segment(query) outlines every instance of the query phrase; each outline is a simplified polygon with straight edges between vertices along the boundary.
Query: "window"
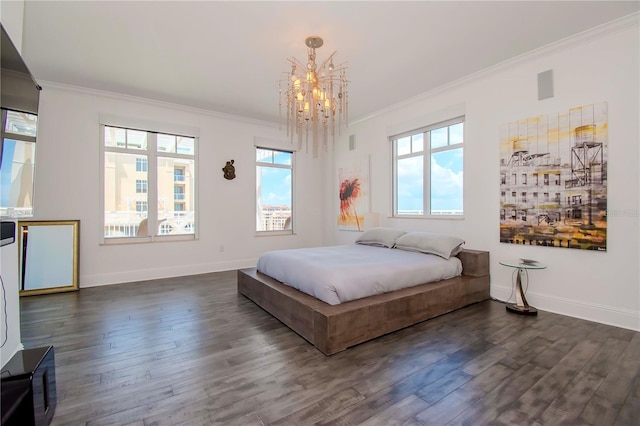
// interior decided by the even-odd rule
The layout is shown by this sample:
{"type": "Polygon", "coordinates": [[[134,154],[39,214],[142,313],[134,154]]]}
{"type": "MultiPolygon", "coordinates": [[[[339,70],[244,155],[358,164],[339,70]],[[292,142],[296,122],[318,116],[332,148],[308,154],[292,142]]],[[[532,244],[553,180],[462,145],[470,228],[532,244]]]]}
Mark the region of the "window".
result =
{"type": "Polygon", "coordinates": [[[147,180],[143,180],[137,179],[136,182],[136,193],[147,193],[147,191],[148,185],[147,180]]]}
{"type": "Polygon", "coordinates": [[[1,111],[2,117],[0,147],[0,217],[29,217],[33,215],[33,203],[36,149],[37,123],[38,119],[36,115],[3,109],[1,111]]]}
{"type": "Polygon", "coordinates": [[[197,138],[103,125],[101,129],[103,159],[104,163],[102,169],[103,186],[104,226],[103,236],[105,242],[116,242],[122,238],[130,238],[143,237],[145,241],[161,235],[170,235],[173,239],[177,235],[188,236],[195,239],[195,179],[197,138]],[[138,232],[122,232],[123,229],[134,229],[138,232]]]}
{"type": "Polygon", "coordinates": [[[185,195],[184,190],[185,189],[184,185],[174,185],[174,199],[177,200],[183,200],[185,199],[185,195]]]}
{"type": "Polygon", "coordinates": [[[136,171],[141,172],[147,172],[147,158],[136,158],[136,171]]]}
{"type": "Polygon", "coordinates": [[[256,231],[260,232],[277,231],[286,231],[291,232],[292,210],[293,160],[293,152],[276,150],[256,146],[256,231]]]}
{"type": "Polygon", "coordinates": [[[184,177],[185,179],[184,172],[185,172],[184,168],[175,168],[174,171],[174,181],[177,182],[184,182],[184,177]]]}
{"type": "Polygon", "coordinates": [[[162,235],[168,235],[172,233],[174,229],[172,225],[169,223],[165,221],[164,221],[160,224],[160,228],[159,233],[162,235]]]}
{"type": "Polygon", "coordinates": [[[456,119],[423,128],[416,131],[392,137],[393,157],[394,199],[393,216],[463,216],[463,163],[464,117],[456,119]]]}

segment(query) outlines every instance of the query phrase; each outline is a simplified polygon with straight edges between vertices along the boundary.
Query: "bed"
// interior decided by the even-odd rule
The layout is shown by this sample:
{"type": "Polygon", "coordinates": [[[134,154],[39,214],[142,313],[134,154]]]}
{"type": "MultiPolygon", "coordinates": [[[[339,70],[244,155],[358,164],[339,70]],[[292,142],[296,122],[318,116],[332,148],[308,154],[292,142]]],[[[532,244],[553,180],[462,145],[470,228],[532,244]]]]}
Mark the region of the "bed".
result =
{"type": "MultiPolygon", "coordinates": [[[[259,271],[257,267],[238,270],[238,291],[305,339],[326,355],[331,355],[358,344],[489,298],[489,252],[456,248],[447,258],[452,263],[460,262],[462,271],[458,276],[427,283],[422,283],[373,295],[330,304],[333,300],[323,301],[259,271]]],[[[387,238],[382,245],[378,239],[367,245],[377,246],[391,254],[397,253],[396,244],[401,238],[387,238]]],[[[315,272],[307,267],[310,276],[316,276],[315,272]]],[[[366,240],[367,233],[358,240],[366,240]]]]}

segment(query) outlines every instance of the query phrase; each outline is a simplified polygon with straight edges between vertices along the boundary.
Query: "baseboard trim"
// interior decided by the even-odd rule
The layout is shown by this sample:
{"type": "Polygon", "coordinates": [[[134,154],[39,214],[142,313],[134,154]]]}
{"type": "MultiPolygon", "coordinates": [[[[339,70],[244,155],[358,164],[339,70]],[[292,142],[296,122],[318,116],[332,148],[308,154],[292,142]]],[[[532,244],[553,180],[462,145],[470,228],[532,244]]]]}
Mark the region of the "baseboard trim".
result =
{"type": "MultiPolygon", "coordinates": [[[[533,292],[527,292],[526,296],[529,303],[537,309],[568,316],[637,331],[640,331],[640,311],[636,311],[599,304],[590,303],[574,299],[564,298],[533,292]]],[[[496,299],[507,302],[510,296],[513,296],[511,287],[497,286],[491,285],[491,296],[496,299]]]]}
{"type": "Polygon", "coordinates": [[[83,275],[80,276],[80,288],[84,288],[123,283],[176,277],[202,274],[207,273],[241,269],[255,266],[257,262],[255,258],[193,265],[175,266],[170,267],[128,271],[121,271],[114,273],[83,275]]]}

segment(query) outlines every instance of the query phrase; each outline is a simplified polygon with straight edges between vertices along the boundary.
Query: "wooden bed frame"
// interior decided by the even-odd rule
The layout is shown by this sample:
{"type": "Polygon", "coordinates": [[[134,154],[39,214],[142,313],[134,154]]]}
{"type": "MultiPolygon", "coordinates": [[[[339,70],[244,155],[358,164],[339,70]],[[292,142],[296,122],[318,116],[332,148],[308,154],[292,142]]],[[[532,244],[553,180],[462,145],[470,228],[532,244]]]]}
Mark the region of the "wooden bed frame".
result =
{"type": "Polygon", "coordinates": [[[327,356],[344,350],[352,346],[486,299],[490,297],[489,252],[464,249],[458,256],[463,264],[463,276],[404,289],[336,305],[331,305],[312,297],[259,272],[254,268],[238,270],[238,291],[304,338],[327,356]]]}

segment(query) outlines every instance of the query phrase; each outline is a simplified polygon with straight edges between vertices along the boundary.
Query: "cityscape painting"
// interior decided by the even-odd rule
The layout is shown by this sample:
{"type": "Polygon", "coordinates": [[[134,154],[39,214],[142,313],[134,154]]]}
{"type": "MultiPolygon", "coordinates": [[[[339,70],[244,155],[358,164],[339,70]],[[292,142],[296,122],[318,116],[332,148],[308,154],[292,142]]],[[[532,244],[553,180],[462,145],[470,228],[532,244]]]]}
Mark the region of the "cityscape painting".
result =
{"type": "Polygon", "coordinates": [[[603,251],[607,249],[607,167],[608,121],[607,102],[571,108],[563,112],[532,117],[503,124],[500,135],[500,242],[506,243],[603,251]]]}

